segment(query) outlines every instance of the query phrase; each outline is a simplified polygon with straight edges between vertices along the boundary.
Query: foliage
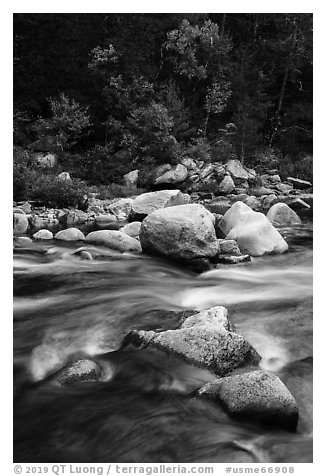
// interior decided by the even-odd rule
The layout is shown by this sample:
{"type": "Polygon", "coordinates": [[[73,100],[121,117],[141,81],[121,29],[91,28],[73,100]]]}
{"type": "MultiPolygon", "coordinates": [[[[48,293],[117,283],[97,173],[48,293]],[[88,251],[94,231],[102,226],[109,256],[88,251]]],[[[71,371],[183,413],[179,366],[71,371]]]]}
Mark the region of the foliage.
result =
{"type": "Polygon", "coordinates": [[[190,142],[188,146],[186,147],[185,154],[186,155],[195,160],[203,161],[206,162],[210,162],[211,160],[211,146],[207,139],[202,137],[197,137],[199,138],[193,138],[190,142]]]}
{"type": "Polygon", "coordinates": [[[53,135],[55,136],[58,147],[63,151],[72,147],[85,134],[90,125],[90,119],[88,113],[88,107],[83,107],[73,99],[71,99],[63,93],[61,93],[58,99],[49,98],[49,102],[51,110],[51,118],[40,118],[37,122],[37,126],[44,135],[53,135]]]}

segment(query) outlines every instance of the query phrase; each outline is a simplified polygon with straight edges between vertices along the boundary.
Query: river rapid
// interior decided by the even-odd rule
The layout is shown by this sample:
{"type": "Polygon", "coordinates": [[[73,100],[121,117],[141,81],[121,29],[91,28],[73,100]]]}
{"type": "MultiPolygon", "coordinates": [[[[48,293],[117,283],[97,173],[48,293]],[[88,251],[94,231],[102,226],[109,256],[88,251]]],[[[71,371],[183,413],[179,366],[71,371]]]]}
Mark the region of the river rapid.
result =
{"type": "Polygon", "coordinates": [[[238,265],[221,265],[216,269],[198,275],[159,259],[118,253],[98,247],[98,258],[90,261],[81,259],[74,244],[27,242],[19,238],[14,241],[14,462],[60,462],[183,463],[312,462],[312,222],[306,221],[299,227],[281,230],[291,247],[287,254],[260,257],[238,265]],[[262,356],[261,367],[276,373],[288,387],[298,403],[300,418],[296,433],[258,426],[248,422],[231,419],[218,404],[194,397],[192,392],[215,377],[211,372],[187,364],[177,358],[155,350],[120,347],[124,337],[131,329],[172,329],[178,327],[178,319],[172,311],[186,309],[205,309],[222,304],[229,309],[229,318],[236,332],[244,336],[262,356]],[[86,382],[69,386],[55,386],[47,377],[69,363],[83,357],[89,357],[99,363],[104,372],[100,382],[86,382]]]}

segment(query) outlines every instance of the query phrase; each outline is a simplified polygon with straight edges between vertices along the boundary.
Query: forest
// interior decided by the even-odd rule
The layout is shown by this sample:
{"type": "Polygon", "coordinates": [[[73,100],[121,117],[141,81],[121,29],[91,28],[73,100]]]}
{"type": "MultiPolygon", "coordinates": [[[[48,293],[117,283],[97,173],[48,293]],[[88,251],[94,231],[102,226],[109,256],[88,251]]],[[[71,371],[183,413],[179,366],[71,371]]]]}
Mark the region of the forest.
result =
{"type": "Polygon", "coordinates": [[[41,139],[51,140],[51,151],[56,153],[59,165],[55,172],[68,171],[74,179],[69,194],[75,186],[77,195],[87,187],[99,187],[117,183],[117,194],[121,193],[123,175],[134,169],[143,170],[140,186],[146,187],[146,172],[160,164],[176,164],[183,157],[210,162],[223,162],[237,157],[245,166],[259,170],[265,166],[276,167],[282,178],[290,175],[312,181],[312,104],[313,98],[312,65],[312,13],[273,14],[257,13],[159,14],[155,13],[123,14],[18,14],[14,15],[14,199],[30,199],[56,192],[52,174],[36,167],[30,144],[41,139]]]}

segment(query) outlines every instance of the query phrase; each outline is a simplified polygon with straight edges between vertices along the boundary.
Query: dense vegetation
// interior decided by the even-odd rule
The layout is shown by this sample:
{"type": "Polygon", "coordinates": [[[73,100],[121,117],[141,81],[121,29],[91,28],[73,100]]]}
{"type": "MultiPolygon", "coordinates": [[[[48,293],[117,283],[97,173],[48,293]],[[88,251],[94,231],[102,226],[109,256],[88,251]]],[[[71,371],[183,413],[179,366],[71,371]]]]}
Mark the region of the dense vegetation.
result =
{"type": "MultiPolygon", "coordinates": [[[[76,180],[76,188],[80,191],[85,180],[88,185],[121,184],[123,174],[135,168],[147,170],[154,164],[176,163],[183,155],[207,161],[223,161],[236,157],[248,166],[259,167],[265,164],[299,177],[311,179],[312,129],[312,14],[42,14],[14,14],[14,142],[23,147],[46,134],[53,137],[55,150],[59,157],[59,171],[68,169],[76,180]]],[[[19,149],[14,162],[14,190],[16,197],[37,196],[39,183],[49,179],[36,170],[26,151],[19,149]]]]}

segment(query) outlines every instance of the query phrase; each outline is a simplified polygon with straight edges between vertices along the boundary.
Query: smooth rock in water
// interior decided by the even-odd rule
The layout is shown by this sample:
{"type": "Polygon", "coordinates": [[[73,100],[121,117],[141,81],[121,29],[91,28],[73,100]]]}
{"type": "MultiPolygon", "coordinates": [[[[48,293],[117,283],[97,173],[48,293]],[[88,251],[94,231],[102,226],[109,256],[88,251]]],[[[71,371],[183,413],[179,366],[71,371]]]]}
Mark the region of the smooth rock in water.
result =
{"type": "Polygon", "coordinates": [[[37,240],[49,240],[53,239],[53,233],[50,231],[46,229],[42,229],[37,232],[33,234],[33,238],[37,240]]]}
{"type": "Polygon", "coordinates": [[[126,340],[139,347],[152,347],[177,356],[188,362],[197,366],[206,368],[214,372],[219,376],[223,376],[238,368],[250,365],[257,365],[261,358],[255,349],[241,336],[232,332],[228,332],[222,326],[208,325],[204,326],[196,326],[174,330],[170,330],[159,333],[152,331],[133,331],[128,335],[126,340]]]}
{"type": "Polygon", "coordinates": [[[294,210],[291,209],[287,204],[283,203],[276,203],[271,207],[266,216],[270,221],[273,225],[278,226],[297,225],[301,225],[301,220],[294,210]]]}
{"type": "Polygon", "coordinates": [[[158,210],[150,214],[142,223],[140,234],[140,241],[144,252],[147,252],[178,260],[192,260],[200,258],[212,258],[218,255],[219,247],[215,232],[214,225],[215,219],[213,215],[201,205],[197,204],[190,204],[170,207],[158,210]]]}
{"type": "Polygon", "coordinates": [[[79,229],[75,228],[70,228],[60,231],[55,235],[55,239],[65,241],[81,241],[85,240],[85,236],[79,229]]]}
{"type": "Polygon", "coordinates": [[[247,205],[241,201],[236,201],[226,212],[223,217],[219,224],[219,227],[226,236],[232,228],[237,224],[244,221],[247,215],[254,213],[252,209],[247,205]]]}
{"type": "Polygon", "coordinates": [[[244,201],[245,204],[255,211],[260,211],[262,207],[260,200],[257,197],[253,196],[248,196],[244,201]]]}
{"type": "Polygon", "coordinates": [[[286,180],[296,189],[304,189],[311,188],[312,186],[311,182],[304,180],[291,177],[288,177],[286,180]]]}
{"type": "Polygon", "coordinates": [[[141,225],[142,222],[136,221],[134,222],[129,223],[121,228],[120,231],[134,238],[139,238],[140,231],[141,225]]]}
{"type": "Polygon", "coordinates": [[[270,222],[264,214],[252,211],[252,213],[246,216],[233,227],[227,235],[225,239],[232,239],[236,240],[242,253],[252,256],[261,256],[265,254],[285,253],[288,249],[288,245],[282,236],[270,222]]]}
{"type": "Polygon", "coordinates": [[[220,250],[220,254],[224,254],[239,255],[241,254],[239,247],[236,241],[234,240],[218,239],[219,246],[220,250]]]}
{"type": "Polygon", "coordinates": [[[222,194],[228,194],[232,192],[234,190],[235,186],[234,182],[231,176],[229,175],[225,175],[225,176],[221,182],[218,187],[218,191],[222,194]]]}
{"type": "Polygon", "coordinates": [[[54,154],[48,154],[44,156],[38,156],[36,159],[37,164],[42,167],[47,168],[52,168],[56,166],[58,162],[58,159],[56,155],[54,154]]]}
{"type": "Polygon", "coordinates": [[[62,172],[58,175],[58,179],[65,181],[70,181],[71,179],[70,174],[67,172],[62,172]]]}
{"type": "Polygon", "coordinates": [[[128,218],[132,210],[133,205],[135,200],[131,198],[121,198],[121,199],[109,205],[108,209],[109,209],[110,213],[119,216],[123,214],[124,214],[128,220],[128,218]]]}
{"type": "Polygon", "coordinates": [[[139,241],[124,233],[116,230],[102,230],[98,231],[95,231],[88,234],[85,240],[86,242],[91,243],[102,245],[121,252],[141,252],[142,250],[141,246],[139,241]]]}
{"type": "Polygon", "coordinates": [[[137,185],[139,173],[139,170],[137,169],[135,170],[133,170],[123,176],[125,185],[129,187],[136,187],[137,185]]]}
{"type": "Polygon", "coordinates": [[[84,250],[80,252],[80,257],[85,260],[92,260],[93,258],[90,252],[86,251],[84,251],[84,250]]]}
{"type": "Polygon", "coordinates": [[[156,178],[155,180],[155,184],[162,184],[166,183],[171,184],[181,183],[182,182],[187,178],[188,172],[187,168],[183,165],[181,164],[177,164],[177,165],[173,167],[162,175],[156,178]]]}
{"type": "Polygon", "coordinates": [[[190,201],[190,196],[181,192],[180,190],[160,190],[162,191],[144,193],[136,197],[133,203],[132,208],[132,212],[134,216],[135,220],[140,221],[136,218],[144,219],[143,218],[155,211],[161,209],[174,206],[188,204],[190,201]]]}
{"type": "Polygon", "coordinates": [[[226,410],[232,417],[237,418],[245,419],[259,423],[275,426],[294,431],[298,424],[299,413],[295,399],[281,380],[276,376],[270,372],[262,370],[255,370],[257,371],[248,372],[223,378],[210,382],[199,389],[197,393],[201,396],[205,396],[222,403],[226,410]]]}
{"type": "Polygon", "coordinates": [[[13,215],[13,231],[15,235],[20,234],[24,234],[27,230],[29,226],[29,222],[27,217],[25,214],[15,213],[13,215]]]}
{"type": "Polygon", "coordinates": [[[229,172],[236,183],[240,183],[244,181],[250,179],[251,175],[242,164],[239,160],[235,159],[232,159],[227,162],[226,167],[226,171],[229,172]]]}
{"type": "Polygon", "coordinates": [[[95,217],[95,222],[98,224],[102,224],[115,222],[117,221],[117,217],[115,215],[111,214],[101,214],[95,217]]]}
{"type": "Polygon", "coordinates": [[[223,306],[215,306],[215,307],[205,310],[190,316],[182,323],[181,328],[187,328],[197,326],[202,326],[206,327],[208,325],[214,326],[218,328],[222,328],[227,331],[231,330],[230,327],[230,323],[228,319],[228,310],[223,306]]]}
{"type": "Polygon", "coordinates": [[[81,382],[90,381],[97,381],[101,378],[102,373],[101,369],[97,363],[91,360],[82,359],[63,369],[56,374],[54,380],[61,385],[66,385],[73,384],[81,382]]]}
{"type": "Polygon", "coordinates": [[[219,263],[226,264],[236,264],[244,262],[250,261],[251,259],[249,255],[224,255],[221,254],[219,257],[219,263]]]}

